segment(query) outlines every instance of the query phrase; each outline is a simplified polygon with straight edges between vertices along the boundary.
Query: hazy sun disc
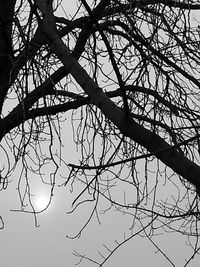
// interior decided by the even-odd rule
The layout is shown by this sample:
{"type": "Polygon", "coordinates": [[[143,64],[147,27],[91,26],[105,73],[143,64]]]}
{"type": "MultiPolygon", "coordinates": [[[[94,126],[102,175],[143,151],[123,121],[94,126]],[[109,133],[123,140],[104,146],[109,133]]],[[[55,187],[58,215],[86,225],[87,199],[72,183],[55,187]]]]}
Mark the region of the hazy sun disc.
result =
{"type": "Polygon", "coordinates": [[[45,209],[45,207],[46,209],[49,203],[49,199],[48,197],[44,195],[41,195],[37,197],[35,201],[35,207],[37,211],[41,211],[45,209]]]}

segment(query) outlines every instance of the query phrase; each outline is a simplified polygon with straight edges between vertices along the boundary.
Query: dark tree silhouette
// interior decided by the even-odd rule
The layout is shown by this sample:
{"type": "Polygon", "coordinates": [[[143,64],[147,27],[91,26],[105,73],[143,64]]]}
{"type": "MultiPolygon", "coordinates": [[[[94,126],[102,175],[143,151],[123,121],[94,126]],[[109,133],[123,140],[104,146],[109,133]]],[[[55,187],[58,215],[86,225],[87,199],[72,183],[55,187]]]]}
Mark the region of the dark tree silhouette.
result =
{"type": "MultiPolygon", "coordinates": [[[[179,232],[190,237],[193,253],[184,266],[189,265],[190,261],[199,252],[199,215],[200,180],[199,139],[200,117],[200,74],[200,31],[198,18],[200,7],[200,1],[136,0],[124,0],[78,1],[77,8],[69,14],[62,1],[42,0],[0,1],[0,2],[0,107],[1,115],[0,130],[2,161],[1,178],[1,189],[7,189],[9,178],[15,170],[21,168],[18,180],[18,191],[22,210],[37,215],[32,201],[30,177],[31,173],[38,174],[42,181],[48,166],[50,193],[50,201],[52,200],[55,181],[61,167],[65,166],[68,172],[63,185],[75,187],[78,180],[83,189],[73,200],[74,209],[82,203],[93,200],[94,208],[83,230],[93,215],[97,212],[102,199],[109,203],[111,209],[115,209],[119,212],[131,214],[135,224],[140,225],[140,231],[153,241],[153,235],[162,230],[179,232]],[[63,146],[63,142],[71,143],[66,138],[66,124],[73,129],[73,140],[80,154],[76,164],[65,161],[65,155],[70,152],[63,146]],[[67,124],[67,117],[71,117],[71,122],[67,124]]],[[[100,263],[92,261],[100,266],[112,255],[113,251],[135,236],[135,232],[131,228],[130,236],[108,253],[100,263]]],[[[172,265],[171,260],[163,253],[172,265]]]]}

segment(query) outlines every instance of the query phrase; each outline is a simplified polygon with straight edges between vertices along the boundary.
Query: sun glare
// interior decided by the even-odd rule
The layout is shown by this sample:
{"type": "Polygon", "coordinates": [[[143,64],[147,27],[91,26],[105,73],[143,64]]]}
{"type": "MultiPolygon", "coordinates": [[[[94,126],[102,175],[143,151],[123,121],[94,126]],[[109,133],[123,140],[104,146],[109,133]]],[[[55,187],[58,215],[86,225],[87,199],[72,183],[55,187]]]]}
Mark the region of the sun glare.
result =
{"type": "Polygon", "coordinates": [[[38,195],[35,201],[35,205],[36,211],[41,211],[45,209],[45,207],[46,209],[49,203],[49,199],[48,197],[44,195],[40,195],[39,197],[38,195]]]}

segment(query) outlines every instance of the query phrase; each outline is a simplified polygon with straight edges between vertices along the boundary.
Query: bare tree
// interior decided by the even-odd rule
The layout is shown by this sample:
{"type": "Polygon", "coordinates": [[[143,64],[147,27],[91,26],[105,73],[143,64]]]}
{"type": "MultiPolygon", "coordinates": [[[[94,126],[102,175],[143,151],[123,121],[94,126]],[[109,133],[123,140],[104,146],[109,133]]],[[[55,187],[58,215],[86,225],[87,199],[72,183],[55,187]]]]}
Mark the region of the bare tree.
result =
{"type": "MultiPolygon", "coordinates": [[[[108,201],[110,209],[115,209],[119,212],[131,214],[133,223],[140,225],[140,229],[136,234],[131,227],[130,236],[108,253],[101,262],[92,261],[101,267],[115,250],[131,238],[142,233],[148,237],[154,246],[153,235],[162,230],[179,232],[191,238],[192,255],[185,265],[189,265],[190,261],[199,252],[199,208],[200,186],[199,136],[200,118],[200,80],[199,76],[200,64],[200,28],[198,20],[200,1],[155,0],[112,0],[90,1],[81,0],[77,2],[77,9],[70,14],[61,1],[35,0],[8,1],[0,1],[0,103],[1,117],[0,130],[2,161],[1,178],[1,190],[7,188],[10,177],[16,168],[21,169],[18,179],[18,190],[22,211],[36,214],[31,195],[30,173],[38,174],[42,181],[50,185],[50,202],[53,196],[55,180],[61,166],[65,166],[69,173],[62,185],[75,187],[78,180],[84,189],[73,200],[74,209],[83,202],[94,201],[94,209],[81,231],[85,228],[93,215],[97,213],[102,200],[108,201]],[[61,130],[66,124],[66,117],[70,117],[73,131],[73,140],[80,153],[77,164],[65,161],[66,148],[62,145],[67,132],[61,130]],[[51,164],[48,182],[44,181],[43,173],[47,164],[51,164]],[[29,206],[24,207],[28,200],[29,206]]],[[[162,252],[172,265],[171,260],[162,252]]]]}

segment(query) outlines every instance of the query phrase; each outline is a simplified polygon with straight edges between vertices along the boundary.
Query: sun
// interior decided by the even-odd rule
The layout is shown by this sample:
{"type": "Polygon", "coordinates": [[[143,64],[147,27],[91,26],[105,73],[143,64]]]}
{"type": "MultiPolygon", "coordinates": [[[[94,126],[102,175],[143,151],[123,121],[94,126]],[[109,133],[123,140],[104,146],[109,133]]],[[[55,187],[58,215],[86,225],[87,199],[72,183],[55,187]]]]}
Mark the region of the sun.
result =
{"type": "Polygon", "coordinates": [[[46,209],[49,203],[49,197],[48,197],[44,195],[40,195],[36,197],[35,202],[35,206],[34,204],[36,211],[41,211],[46,209]]]}

